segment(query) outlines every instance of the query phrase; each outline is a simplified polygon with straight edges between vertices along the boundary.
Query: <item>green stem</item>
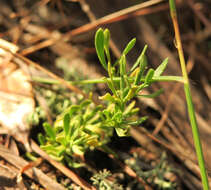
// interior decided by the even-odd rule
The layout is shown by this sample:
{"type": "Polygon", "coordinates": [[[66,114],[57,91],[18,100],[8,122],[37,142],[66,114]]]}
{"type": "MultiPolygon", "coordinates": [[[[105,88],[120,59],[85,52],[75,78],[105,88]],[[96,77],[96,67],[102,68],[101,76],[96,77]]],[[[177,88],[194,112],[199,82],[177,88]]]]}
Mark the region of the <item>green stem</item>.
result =
{"type": "Polygon", "coordinates": [[[207,174],[205,166],[205,162],[204,160],[202,148],[200,140],[198,127],[196,118],[195,113],[194,106],[192,100],[191,92],[189,82],[184,56],[181,40],[180,35],[177,17],[176,8],[174,0],[169,0],[170,10],[171,17],[173,22],[175,32],[176,44],[178,51],[181,67],[182,72],[184,80],[184,88],[186,99],[188,109],[189,117],[192,129],[193,137],[194,142],[197,156],[201,174],[203,189],[205,190],[209,190],[209,186],[207,174]]]}
{"type": "MultiPolygon", "coordinates": [[[[158,77],[154,77],[152,78],[152,82],[179,82],[183,83],[184,82],[183,77],[177,76],[160,76],[158,77]]],[[[78,81],[68,81],[69,83],[74,84],[83,84],[81,85],[88,84],[93,84],[102,83],[106,83],[106,81],[111,81],[111,79],[109,78],[103,78],[99,79],[93,79],[78,81]]],[[[37,82],[49,84],[60,84],[60,81],[56,80],[57,79],[48,78],[36,77],[32,77],[32,80],[37,82]]],[[[113,77],[113,81],[116,82],[118,82],[122,79],[119,77],[113,77]]],[[[130,81],[134,81],[135,79],[135,77],[128,77],[129,82],[130,81]]],[[[142,78],[141,81],[144,82],[145,80],[145,78],[142,78]]]]}

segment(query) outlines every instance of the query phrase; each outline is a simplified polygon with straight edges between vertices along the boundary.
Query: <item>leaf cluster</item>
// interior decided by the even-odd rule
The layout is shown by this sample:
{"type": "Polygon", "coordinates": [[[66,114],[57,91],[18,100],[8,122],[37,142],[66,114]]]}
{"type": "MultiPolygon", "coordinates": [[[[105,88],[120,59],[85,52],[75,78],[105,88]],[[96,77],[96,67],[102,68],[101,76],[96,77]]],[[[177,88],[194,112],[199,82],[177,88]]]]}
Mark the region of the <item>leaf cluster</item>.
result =
{"type": "Polygon", "coordinates": [[[105,170],[101,171],[93,176],[91,179],[93,181],[93,185],[97,187],[98,189],[103,190],[111,190],[115,189],[116,190],[123,190],[123,187],[117,183],[115,179],[113,181],[109,180],[109,177],[113,176],[112,175],[108,170],[104,169],[105,170]]]}
{"type": "MultiPolygon", "coordinates": [[[[112,66],[110,57],[109,46],[109,42],[110,34],[108,29],[104,30],[100,28],[96,33],[95,38],[95,45],[97,54],[101,64],[108,73],[108,78],[104,79],[111,91],[111,93],[107,93],[99,98],[107,102],[108,106],[104,111],[107,119],[112,122],[111,124],[115,129],[119,137],[120,136],[124,136],[128,134],[131,125],[140,125],[148,117],[142,117],[138,119],[132,118],[138,111],[139,109],[135,107],[135,102],[130,102],[134,97],[141,96],[141,91],[145,88],[149,86],[154,82],[153,77],[159,77],[163,72],[168,62],[168,59],[164,60],[162,64],[155,70],[151,68],[147,71],[147,59],[145,54],[147,47],[146,45],[143,50],[131,69],[127,71],[126,63],[127,63],[126,57],[127,55],[135,45],[136,39],[132,39],[127,45],[123,51],[119,59],[112,66]]],[[[151,98],[155,97],[161,93],[162,89],[155,93],[148,95],[142,96],[147,98],[147,97],[151,98]]]]}
{"type": "MultiPolygon", "coordinates": [[[[145,54],[147,47],[146,45],[131,69],[127,72],[126,63],[126,56],[135,44],[136,40],[132,39],[125,48],[119,59],[113,64],[111,64],[111,58],[109,50],[109,44],[110,34],[108,29],[104,30],[100,28],[96,33],[95,38],[95,45],[97,54],[101,64],[108,73],[108,77],[103,79],[107,84],[110,90],[111,91],[100,97],[104,104],[100,105],[96,105],[92,102],[91,98],[87,100],[83,100],[79,105],[72,105],[65,110],[62,114],[58,115],[52,127],[47,123],[44,124],[44,128],[46,135],[39,134],[39,139],[42,149],[46,151],[51,157],[59,161],[66,162],[72,167],[77,167],[81,166],[80,161],[77,160],[89,149],[93,149],[99,147],[106,151],[110,150],[106,146],[115,129],[118,136],[125,136],[129,134],[130,127],[134,125],[138,126],[148,118],[146,117],[138,117],[139,108],[135,107],[134,97],[141,96],[141,91],[145,88],[149,86],[154,82],[153,77],[157,77],[161,75],[166,67],[168,60],[166,59],[156,70],[152,69],[147,70],[147,59],[145,54]]],[[[160,94],[163,90],[160,90],[154,94],[142,96],[145,97],[152,98],[160,94]]]]}
{"type": "Polygon", "coordinates": [[[83,155],[87,149],[93,149],[97,147],[101,147],[109,141],[109,137],[113,134],[111,128],[109,130],[103,125],[102,118],[101,105],[96,106],[89,100],[85,100],[79,105],[73,105],[66,109],[62,114],[58,116],[52,128],[48,123],[44,123],[44,129],[46,133],[46,137],[39,133],[39,140],[42,149],[46,151],[51,157],[58,161],[66,162],[69,166],[73,167],[77,167],[81,166],[75,158],[79,157],[83,155]]]}

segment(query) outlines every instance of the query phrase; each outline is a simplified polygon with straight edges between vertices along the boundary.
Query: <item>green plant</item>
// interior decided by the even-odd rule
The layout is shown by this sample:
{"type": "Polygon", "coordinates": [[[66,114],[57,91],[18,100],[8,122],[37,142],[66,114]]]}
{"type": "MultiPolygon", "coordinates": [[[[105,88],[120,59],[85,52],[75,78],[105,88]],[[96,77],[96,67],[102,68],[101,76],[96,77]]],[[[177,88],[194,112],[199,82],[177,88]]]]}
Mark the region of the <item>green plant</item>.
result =
{"type": "Polygon", "coordinates": [[[207,174],[206,170],[205,165],[202,148],[200,140],[198,126],[195,114],[194,106],[192,100],[191,92],[190,87],[189,80],[186,68],[183,50],[180,35],[178,22],[177,17],[176,8],[174,0],[169,0],[170,10],[171,17],[173,22],[175,33],[175,37],[179,56],[182,73],[184,82],[184,88],[186,99],[188,110],[189,117],[192,129],[194,144],[195,142],[195,147],[199,165],[202,179],[203,190],[209,190],[209,186],[207,174]]]}
{"type": "MultiPolygon", "coordinates": [[[[94,105],[90,107],[87,105],[83,107],[83,103],[82,102],[73,114],[71,110],[75,110],[75,106],[72,106],[59,116],[53,127],[46,124],[44,126],[47,136],[40,135],[39,138],[41,143],[41,147],[47,151],[50,155],[59,160],[65,160],[72,166],[74,166],[74,154],[78,154],[83,155],[86,149],[100,147],[108,150],[105,145],[109,140],[115,130],[119,136],[124,136],[129,134],[129,130],[132,125],[139,125],[147,118],[145,117],[138,119],[137,113],[139,109],[135,105],[135,101],[131,100],[138,96],[146,98],[153,98],[162,93],[162,89],[150,95],[145,95],[141,94],[143,89],[158,81],[172,81],[184,83],[184,88],[190,121],[192,128],[193,136],[200,169],[201,172],[202,182],[204,190],[208,190],[209,186],[203,155],[194,108],[192,100],[188,76],[187,74],[180,36],[175,5],[174,0],[169,0],[171,16],[174,25],[176,42],[180,60],[181,68],[183,76],[161,76],[167,65],[168,59],[164,60],[159,67],[155,70],[151,68],[147,70],[147,60],[145,54],[147,48],[146,46],[137,60],[129,71],[126,70],[126,57],[128,52],[132,49],[135,44],[136,39],[132,39],[127,45],[119,59],[113,64],[111,62],[111,57],[109,51],[109,42],[110,34],[108,30],[102,30],[101,28],[96,32],[95,39],[95,45],[97,54],[101,64],[108,73],[108,76],[100,79],[76,81],[71,83],[77,85],[81,85],[101,83],[106,83],[111,91],[99,98],[103,101],[102,105],[96,106],[94,105]],[[94,116],[90,117],[90,121],[95,120],[91,124],[95,127],[91,128],[87,127],[90,123],[83,118],[85,113],[86,106],[88,106],[92,114],[94,111],[98,118],[94,120],[94,116]],[[86,138],[96,143],[91,144],[86,142],[86,138]],[[71,143],[69,143],[68,139],[72,139],[71,143]],[[57,123],[61,123],[58,127],[57,123]]],[[[35,80],[47,83],[57,84],[60,82],[53,80],[37,78],[35,80]]],[[[92,102],[91,98],[90,100],[86,100],[83,102],[92,102]]]]}
{"type": "Polygon", "coordinates": [[[103,102],[99,105],[95,105],[92,101],[92,99],[82,101],[79,105],[72,105],[60,114],[52,126],[46,123],[44,125],[46,135],[39,134],[39,140],[42,148],[52,157],[57,160],[68,163],[72,167],[77,167],[81,166],[80,159],[88,149],[93,149],[99,147],[109,152],[109,148],[105,146],[109,141],[115,129],[118,136],[125,136],[129,134],[130,127],[135,125],[138,126],[148,118],[146,116],[139,118],[137,114],[139,110],[135,105],[134,97],[154,98],[164,91],[162,89],[150,95],[142,95],[141,93],[143,89],[149,87],[153,82],[162,81],[181,81],[181,78],[176,76],[161,76],[167,65],[169,59],[165,59],[157,69],[147,69],[147,59],[145,54],[147,47],[146,45],[142,52],[133,66],[128,72],[126,69],[126,56],[135,44],[136,39],[132,39],[127,45],[119,59],[112,65],[109,50],[109,42],[110,34],[108,29],[104,30],[100,28],[96,33],[95,38],[95,45],[97,54],[101,64],[108,73],[108,78],[105,77],[101,79],[77,81],[78,84],[90,84],[103,82],[108,84],[110,91],[103,96],[99,97],[103,102]]]}
{"type": "Polygon", "coordinates": [[[161,158],[161,159],[155,166],[150,169],[148,167],[147,171],[146,169],[142,168],[140,162],[144,162],[142,161],[141,161],[137,154],[134,153],[132,159],[131,158],[126,160],[126,164],[130,166],[136,173],[137,175],[147,183],[154,187],[154,189],[172,190],[176,189],[176,184],[173,182],[166,179],[166,175],[167,175],[175,173],[176,170],[171,167],[168,162],[166,153],[162,153],[161,158]]]}
{"type": "Polygon", "coordinates": [[[112,130],[107,130],[103,128],[101,120],[101,116],[99,111],[102,105],[96,106],[89,100],[85,100],[79,105],[72,105],[61,114],[54,123],[53,127],[48,124],[49,123],[44,123],[44,129],[46,133],[46,137],[39,133],[39,140],[42,149],[46,151],[50,156],[58,161],[66,162],[69,166],[74,167],[79,167],[83,165],[77,161],[78,157],[83,155],[86,150],[101,146],[107,143],[112,132],[112,130]]]}
{"type": "Polygon", "coordinates": [[[93,181],[93,185],[97,187],[100,190],[114,190],[112,189],[119,190],[123,190],[123,187],[117,183],[115,179],[113,180],[109,180],[109,177],[113,176],[112,175],[108,170],[104,169],[105,170],[101,171],[93,176],[91,179],[93,181]]]}

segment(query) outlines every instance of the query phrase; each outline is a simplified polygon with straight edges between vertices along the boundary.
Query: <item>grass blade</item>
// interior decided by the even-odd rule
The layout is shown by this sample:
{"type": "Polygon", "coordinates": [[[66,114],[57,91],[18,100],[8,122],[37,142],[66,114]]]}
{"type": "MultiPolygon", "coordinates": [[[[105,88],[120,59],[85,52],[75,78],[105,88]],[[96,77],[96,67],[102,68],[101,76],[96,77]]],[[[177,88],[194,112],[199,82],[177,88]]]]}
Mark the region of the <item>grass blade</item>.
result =
{"type": "Polygon", "coordinates": [[[202,185],[204,190],[209,190],[209,186],[207,174],[205,166],[205,163],[202,148],[200,139],[199,134],[198,126],[195,114],[194,106],[192,100],[191,92],[190,88],[188,75],[187,72],[186,67],[183,50],[180,35],[179,27],[177,17],[176,8],[174,0],[169,0],[170,10],[170,12],[172,20],[174,27],[176,42],[179,56],[181,67],[182,72],[184,80],[184,88],[186,99],[188,110],[189,117],[192,129],[193,137],[194,142],[200,170],[202,181],[202,185]]]}

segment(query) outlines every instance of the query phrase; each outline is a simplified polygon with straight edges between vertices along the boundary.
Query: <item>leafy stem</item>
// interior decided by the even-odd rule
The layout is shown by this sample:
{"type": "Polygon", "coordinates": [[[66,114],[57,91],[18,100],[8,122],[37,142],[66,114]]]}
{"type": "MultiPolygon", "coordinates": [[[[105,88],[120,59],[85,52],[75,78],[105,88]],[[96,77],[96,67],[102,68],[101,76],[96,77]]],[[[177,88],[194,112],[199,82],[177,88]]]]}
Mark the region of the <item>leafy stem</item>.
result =
{"type": "MultiPolygon", "coordinates": [[[[184,83],[184,81],[183,77],[179,76],[153,76],[152,81],[153,82],[177,82],[184,83]]],[[[90,79],[78,81],[66,81],[74,85],[80,85],[93,84],[106,83],[108,80],[110,83],[111,79],[110,78],[102,77],[104,78],[96,79],[90,79]]],[[[40,83],[51,84],[60,84],[60,81],[51,78],[41,77],[32,77],[32,80],[40,83]]],[[[115,82],[119,82],[121,78],[122,77],[114,77],[113,80],[115,82]]],[[[128,79],[130,82],[135,80],[135,77],[128,77],[128,79]]],[[[144,77],[139,80],[142,82],[146,81],[145,80],[145,77],[144,77]]]]}

